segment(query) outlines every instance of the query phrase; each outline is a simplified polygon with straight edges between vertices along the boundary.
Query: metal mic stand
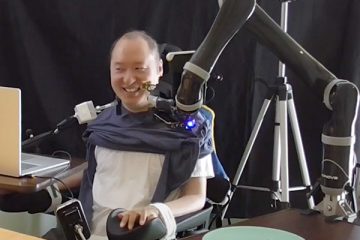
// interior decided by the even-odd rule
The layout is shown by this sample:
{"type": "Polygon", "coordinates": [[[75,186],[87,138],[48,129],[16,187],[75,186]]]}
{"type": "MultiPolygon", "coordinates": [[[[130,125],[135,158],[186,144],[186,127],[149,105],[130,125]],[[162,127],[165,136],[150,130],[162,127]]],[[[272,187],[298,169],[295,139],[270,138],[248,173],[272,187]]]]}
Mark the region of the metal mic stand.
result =
{"type": "MultiPolygon", "coordinates": [[[[222,220],[225,215],[232,197],[237,188],[270,192],[274,200],[273,207],[282,209],[289,207],[290,203],[289,192],[303,190],[311,191],[311,184],[302,142],[296,113],[291,85],[287,83],[287,78],[285,75],[285,66],[280,60],[279,65],[279,75],[277,78],[278,84],[275,89],[269,89],[270,93],[264,101],[247,144],[236,173],[232,183],[233,187],[229,195],[229,202],[224,208],[222,214],[222,220]],[[272,180],[274,184],[270,188],[250,186],[238,185],[240,179],[258,133],[265,115],[272,100],[275,100],[275,120],[273,158],[272,180]],[[287,121],[288,115],[290,120],[299,161],[299,165],[301,172],[304,186],[293,187],[289,188],[288,151],[288,125],[287,121]]],[[[281,29],[287,33],[288,7],[290,0],[281,0],[281,29]]],[[[311,195],[307,199],[308,205],[311,210],[314,206],[314,201],[311,195]]]]}

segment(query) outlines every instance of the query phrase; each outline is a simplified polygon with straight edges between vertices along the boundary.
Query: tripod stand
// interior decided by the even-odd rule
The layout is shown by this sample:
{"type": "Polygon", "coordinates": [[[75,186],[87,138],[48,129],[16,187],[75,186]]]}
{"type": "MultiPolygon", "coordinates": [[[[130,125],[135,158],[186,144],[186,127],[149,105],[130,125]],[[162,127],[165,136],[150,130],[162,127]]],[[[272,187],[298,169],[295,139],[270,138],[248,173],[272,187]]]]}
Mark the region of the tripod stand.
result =
{"type": "MultiPolygon", "coordinates": [[[[307,190],[309,193],[311,189],[311,184],[306,161],[302,142],[296,113],[291,85],[287,83],[287,78],[285,75],[285,65],[279,61],[279,72],[277,87],[271,90],[270,94],[265,99],[259,113],[239,165],[232,183],[233,187],[229,195],[229,203],[237,187],[246,189],[270,192],[274,202],[274,207],[279,208],[288,208],[290,203],[289,191],[307,190]],[[272,178],[273,184],[271,188],[248,186],[238,185],[241,176],[257,136],[265,115],[272,100],[275,100],[275,116],[273,160],[272,178]],[[287,121],[288,115],[290,120],[299,162],[303,182],[304,186],[295,187],[289,188],[288,151],[288,123],[287,121]]],[[[284,32],[287,32],[288,4],[289,0],[281,0],[281,27],[284,32]]],[[[315,204],[311,195],[307,200],[309,208],[313,208],[315,204]]],[[[229,205],[228,203],[224,208],[222,214],[223,220],[229,205]]]]}

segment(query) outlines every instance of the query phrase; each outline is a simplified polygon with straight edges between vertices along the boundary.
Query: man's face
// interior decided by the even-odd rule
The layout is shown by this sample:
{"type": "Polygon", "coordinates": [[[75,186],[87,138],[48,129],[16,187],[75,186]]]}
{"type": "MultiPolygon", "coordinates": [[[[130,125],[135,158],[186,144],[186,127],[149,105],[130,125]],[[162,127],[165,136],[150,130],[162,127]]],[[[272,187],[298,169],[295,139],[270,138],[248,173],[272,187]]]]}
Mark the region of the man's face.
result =
{"type": "Polygon", "coordinates": [[[162,76],[162,64],[161,60],[157,60],[153,52],[149,48],[147,42],[141,38],[129,39],[124,38],[118,41],[113,50],[110,64],[111,84],[114,92],[120,99],[125,108],[132,112],[148,111],[149,105],[147,99],[149,92],[141,87],[144,83],[149,82],[152,84],[157,84],[160,76],[162,76]]]}

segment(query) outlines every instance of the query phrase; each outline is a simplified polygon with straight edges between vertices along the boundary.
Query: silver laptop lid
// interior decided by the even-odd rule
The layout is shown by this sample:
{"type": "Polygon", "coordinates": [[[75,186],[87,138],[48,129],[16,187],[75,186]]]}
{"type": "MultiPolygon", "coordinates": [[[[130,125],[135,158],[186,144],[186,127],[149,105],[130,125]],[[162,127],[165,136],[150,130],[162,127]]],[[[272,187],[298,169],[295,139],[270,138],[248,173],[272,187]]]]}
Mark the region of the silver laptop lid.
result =
{"type": "Polygon", "coordinates": [[[0,87],[0,154],[0,174],[15,176],[20,176],[21,172],[20,162],[21,160],[20,153],[21,155],[21,90],[17,88],[0,87]]]}
{"type": "Polygon", "coordinates": [[[39,172],[55,170],[62,166],[66,166],[71,162],[68,160],[60,159],[58,158],[21,153],[21,90],[17,88],[0,87],[0,162],[0,174],[18,177],[39,172]],[[22,167],[22,163],[30,167],[23,171],[22,167]],[[22,159],[24,155],[26,158],[22,159]]]}

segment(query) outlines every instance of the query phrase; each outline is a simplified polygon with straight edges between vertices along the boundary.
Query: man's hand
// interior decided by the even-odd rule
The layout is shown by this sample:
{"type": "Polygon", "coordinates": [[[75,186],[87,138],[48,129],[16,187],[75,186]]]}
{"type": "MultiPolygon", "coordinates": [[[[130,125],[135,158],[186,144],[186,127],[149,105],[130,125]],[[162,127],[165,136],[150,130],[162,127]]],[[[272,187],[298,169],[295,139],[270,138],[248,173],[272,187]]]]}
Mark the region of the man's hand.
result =
{"type": "Polygon", "coordinates": [[[123,212],[118,215],[118,216],[120,220],[120,227],[126,227],[130,230],[134,229],[133,228],[136,224],[143,225],[148,221],[155,218],[159,216],[159,212],[155,207],[151,206],[146,206],[146,207],[139,209],[135,209],[123,212]]]}

